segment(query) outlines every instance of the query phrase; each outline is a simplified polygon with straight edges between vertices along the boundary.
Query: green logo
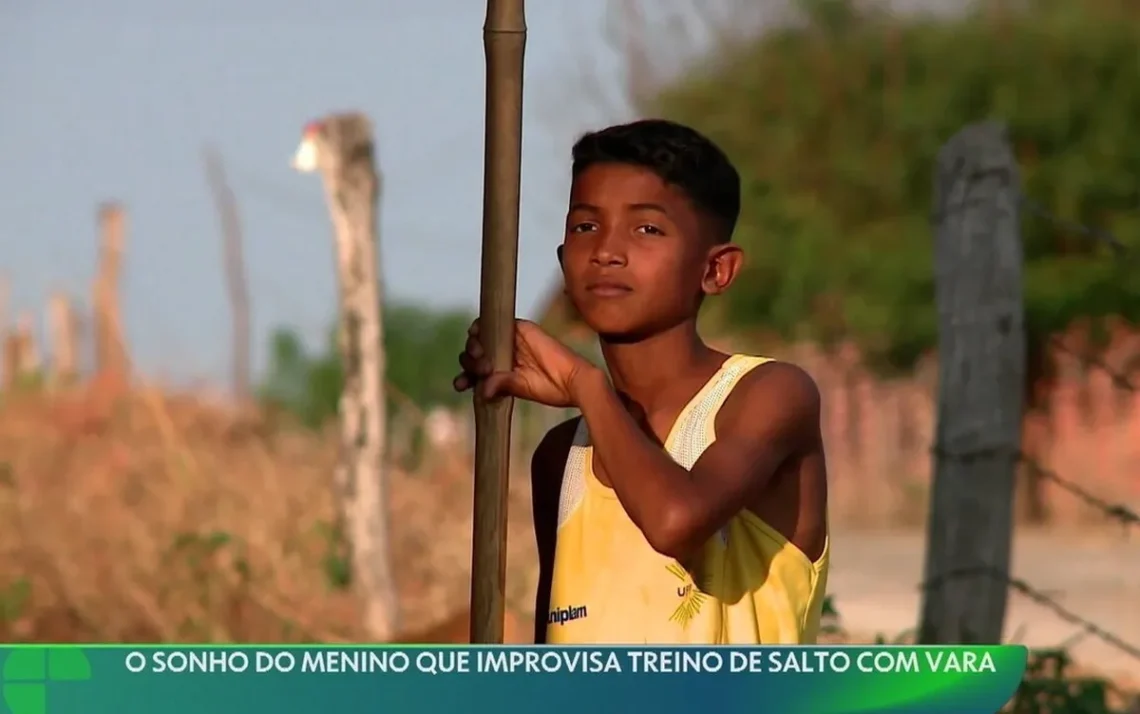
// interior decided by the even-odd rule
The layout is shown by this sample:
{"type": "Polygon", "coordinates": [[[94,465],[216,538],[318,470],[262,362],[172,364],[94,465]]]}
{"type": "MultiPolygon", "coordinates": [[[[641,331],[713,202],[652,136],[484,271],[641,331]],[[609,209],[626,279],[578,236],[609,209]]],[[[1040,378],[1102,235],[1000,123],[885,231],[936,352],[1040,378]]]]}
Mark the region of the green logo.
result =
{"type": "Polygon", "coordinates": [[[54,683],[91,680],[91,666],[84,652],[78,647],[52,647],[48,648],[21,648],[9,650],[2,669],[2,697],[9,714],[47,714],[48,691],[54,683]]]}

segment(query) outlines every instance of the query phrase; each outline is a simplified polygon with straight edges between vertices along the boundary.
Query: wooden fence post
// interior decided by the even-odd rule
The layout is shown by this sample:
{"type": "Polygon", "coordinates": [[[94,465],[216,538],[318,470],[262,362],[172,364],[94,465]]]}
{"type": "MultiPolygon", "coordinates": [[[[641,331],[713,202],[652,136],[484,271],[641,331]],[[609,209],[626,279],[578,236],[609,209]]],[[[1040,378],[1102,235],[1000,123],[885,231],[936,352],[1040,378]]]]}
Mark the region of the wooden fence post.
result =
{"type": "Polygon", "coordinates": [[[11,288],[10,280],[6,274],[0,274],[0,335],[5,335],[10,330],[11,288]]]}
{"type": "Polygon", "coordinates": [[[17,370],[17,360],[18,356],[15,347],[14,334],[10,322],[10,283],[7,275],[0,275],[0,391],[5,391],[11,389],[15,382],[17,370]]]}
{"type": "Polygon", "coordinates": [[[125,210],[117,204],[107,203],[99,208],[100,238],[98,268],[93,297],[95,357],[95,371],[100,378],[116,381],[124,380],[128,373],[128,353],[121,317],[119,287],[122,258],[125,245],[126,219],[125,210]]]}
{"type": "Polygon", "coordinates": [[[15,333],[17,338],[16,369],[18,380],[34,380],[42,368],[42,355],[38,345],[34,315],[30,312],[22,312],[18,317],[15,333]]]}
{"type": "Polygon", "coordinates": [[[71,299],[66,293],[58,292],[51,295],[48,305],[48,322],[51,358],[48,379],[49,386],[56,388],[72,385],[78,374],[78,322],[71,299]]]}
{"type": "Polygon", "coordinates": [[[212,147],[207,147],[203,153],[207,179],[213,194],[221,225],[223,248],[223,261],[232,317],[232,386],[234,397],[240,402],[247,402],[251,395],[250,338],[250,305],[244,257],[242,228],[236,198],[229,184],[220,153],[212,147]]]}
{"type": "Polygon", "coordinates": [[[387,420],[382,312],[383,293],[379,260],[378,207],[381,186],[371,122],[365,115],[354,112],[332,115],[308,125],[293,164],[301,172],[320,172],[334,230],[339,296],[338,345],[344,379],[339,402],[340,458],[334,477],[353,581],[363,597],[365,628],[375,641],[392,641],[399,631],[400,605],[395,572],[391,562],[387,484],[387,420]]]}
{"type": "Polygon", "coordinates": [[[2,362],[0,362],[0,388],[4,391],[11,391],[15,386],[18,380],[19,366],[19,339],[13,330],[3,334],[3,347],[2,362]]]}
{"type": "Polygon", "coordinates": [[[1011,561],[1015,475],[1019,462],[1026,351],[1023,317],[1022,274],[1023,257],[1020,230],[1020,179],[1005,126],[994,121],[966,126],[945,144],[938,156],[934,185],[935,235],[934,258],[936,302],[939,322],[939,387],[933,476],[922,607],[918,631],[919,642],[927,644],[996,643],[1001,641],[1008,595],[1008,574],[1011,561]]]}

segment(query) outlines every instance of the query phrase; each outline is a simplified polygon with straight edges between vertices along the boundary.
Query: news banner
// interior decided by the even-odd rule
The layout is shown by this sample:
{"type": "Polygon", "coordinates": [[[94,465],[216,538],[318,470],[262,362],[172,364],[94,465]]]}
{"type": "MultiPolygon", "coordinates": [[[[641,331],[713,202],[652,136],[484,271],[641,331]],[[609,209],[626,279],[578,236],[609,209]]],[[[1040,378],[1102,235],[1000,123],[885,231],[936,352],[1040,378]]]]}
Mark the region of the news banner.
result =
{"type": "Polygon", "coordinates": [[[540,711],[544,714],[649,711],[703,711],[789,714],[898,713],[994,714],[1010,699],[1024,674],[1028,650],[1019,646],[920,647],[916,646],[704,647],[275,646],[0,645],[3,711],[15,714],[251,713],[415,712],[420,714],[540,711]]]}

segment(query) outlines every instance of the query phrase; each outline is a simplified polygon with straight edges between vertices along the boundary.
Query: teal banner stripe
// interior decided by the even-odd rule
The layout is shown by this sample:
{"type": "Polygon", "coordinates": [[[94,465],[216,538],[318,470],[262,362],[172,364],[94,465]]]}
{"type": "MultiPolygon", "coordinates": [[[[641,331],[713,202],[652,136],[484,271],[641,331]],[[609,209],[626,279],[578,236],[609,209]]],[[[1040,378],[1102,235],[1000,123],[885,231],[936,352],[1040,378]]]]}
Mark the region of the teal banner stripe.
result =
{"type": "Polygon", "coordinates": [[[529,712],[580,714],[648,709],[788,714],[921,713],[926,714],[994,714],[1011,698],[1025,671],[1027,648],[1016,646],[972,647],[636,648],[320,646],[44,646],[2,647],[2,711],[12,714],[201,714],[313,714],[355,714],[361,711],[434,713],[529,712]]]}

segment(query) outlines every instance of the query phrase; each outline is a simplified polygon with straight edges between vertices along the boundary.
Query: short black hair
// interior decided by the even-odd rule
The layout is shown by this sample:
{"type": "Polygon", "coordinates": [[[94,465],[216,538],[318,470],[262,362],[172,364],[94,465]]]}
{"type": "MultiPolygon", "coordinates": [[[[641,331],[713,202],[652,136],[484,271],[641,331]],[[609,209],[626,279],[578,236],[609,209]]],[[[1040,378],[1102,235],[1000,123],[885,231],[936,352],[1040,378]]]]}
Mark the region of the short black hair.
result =
{"type": "Polygon", "coordinates": [[[699,210],[715,221],[719,230],[714,238],[718,242],[728,242],[734,230],[740,213],[741,182],[739,174],[725,153],[711,140],[693,128],[675,122],[658,119],[645,119],[630,123],[613,126],[585,134],[574,145],[572,151],[572,176],[576,177],[590,166],[602,163],[617,163],[635,165],[652,171],[664,181],[682,190],[699,210]]]}

